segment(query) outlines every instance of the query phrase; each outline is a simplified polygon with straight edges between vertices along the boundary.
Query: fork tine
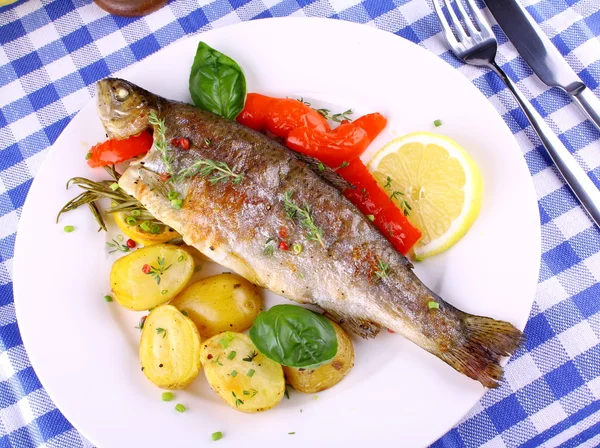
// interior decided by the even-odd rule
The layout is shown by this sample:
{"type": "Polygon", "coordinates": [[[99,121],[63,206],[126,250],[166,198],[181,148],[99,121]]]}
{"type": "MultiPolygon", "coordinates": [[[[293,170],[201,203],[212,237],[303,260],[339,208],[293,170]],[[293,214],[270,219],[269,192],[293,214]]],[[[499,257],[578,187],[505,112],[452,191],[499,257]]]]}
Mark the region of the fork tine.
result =
{"type": "Polygon", "coordinates": [[[461,0],[456,0],[456,4],[458,8],[460,15],[462,15],[464,21],[470,36],[473,38],[479,36],[479,32],[474,26],[469,16],[463,6],[461,0]]]}
{"type": "Polygon", "coordinates": [[[433,5],[437,15],[443,31],[447,42],[450,47],[453,48],[457,47],[459,44],[450,27],[446,20],[441,7],[438,5],[437,0],[433,0],[433,5]]]}
{"type": "Polygon", "coordinates": [[[484,37],[489,37],[494,35],[491,29],[486,20],[481,13],[479,9],[473,0],[466,0],[467,5],[478,26],[482,33],[484,37]]]}
{"type": "Polygon", "coordinates": [[[463,28],[461,23],[453,9],[451,0],[444,0],[444,2],[451,18],[454,23],[454,27],[458,36],[459,40],[462,42],[468,41],[468,37],[463,28]]]}

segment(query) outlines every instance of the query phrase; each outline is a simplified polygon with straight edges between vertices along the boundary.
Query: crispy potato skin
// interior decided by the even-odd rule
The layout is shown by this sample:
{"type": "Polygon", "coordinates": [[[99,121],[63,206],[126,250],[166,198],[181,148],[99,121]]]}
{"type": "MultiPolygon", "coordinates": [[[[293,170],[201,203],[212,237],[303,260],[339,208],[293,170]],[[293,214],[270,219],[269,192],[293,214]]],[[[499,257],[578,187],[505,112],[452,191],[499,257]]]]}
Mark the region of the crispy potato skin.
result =
{"type": "Polygon", "coordinates": [[[194,262],[192,256],[184,250],[176,246],[168,244],[157,244],[138,249],[116,260],[113,264],[110,275],[111,288],[118,303],[126,308],[138,311],[147,310],[167,302],[178,294],[186,286],[194,271],[194,262]],[[155,275],[144,271],[152,268],[155,270],[155,275]]]}
{"type": "Polygon", "coordinates": [[[352,342],[350,338],[338,324],[332,321],[334,327],[336,332],[338,343],[338,351],[332,362],[321,366],[315,369],[302,369],[284,366],[283,368],[286,380],[295,390],[306,393],[314,393],[322,391],[332,387],[338,383],[344,378],[354,365],[354,350],[352,342]]]}
{"type": "Polygon", "coordinates": [[[248,336],[240,333],[227,332],[214,336],[202,344],[201,359],[206,377],[211,387],[228,405],[237,410],[246,413],[255,413],[270,409],[279,403],[285,393],[285,384],[282,366],[270,360],[258,352],[248,336]]]}
{"type": "Polygon", "coordinates": [[[141,337],[139,355],[143,372],[149,380],[159,387],[165,389],[182,389],[196,378],[201,369],[200,355],[201,343],[201,338],[194,323],[173,306],[167,305],[161,305],[152,310],[144,324],[141,337]]]}
{"type": "Polygon", "coordinates": [[[247,330],[252,324],[257,315],[261,311],[262,301],[257,287],[243,278],[233,274],[220,274],[203,279],[190,285],[175,298],[170,304],[185,312],[195,322],[202,337],[207,338],[226,331],[241,332],[247,330]]]}

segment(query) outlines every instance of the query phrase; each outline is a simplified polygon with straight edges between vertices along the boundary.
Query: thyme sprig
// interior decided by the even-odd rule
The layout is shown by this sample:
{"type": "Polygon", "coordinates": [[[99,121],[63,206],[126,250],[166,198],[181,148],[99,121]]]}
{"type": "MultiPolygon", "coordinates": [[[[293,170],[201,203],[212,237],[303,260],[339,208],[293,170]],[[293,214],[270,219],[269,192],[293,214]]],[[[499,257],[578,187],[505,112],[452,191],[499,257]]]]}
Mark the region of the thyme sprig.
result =
{"type": "Polygon", "coordinates": [[[174,173],[172,165],[174,160],[172,152],[166,139],[166,128],[164,119],[159,119],[155,111],[151,111],[149,115],[149,123],[155,127],[156,135],[154,139],[154,146],[157,148],[161,155],[161,159],[165,167],[166,172],[173,176],[174,173]]]}
{"type": "MultiPolygon", "coordinates": [[[[396,200],[399,204],[402,209],[405,216],[409,216],[412,209],[411,205],[408,202],[405,197],[405,193],[401,191],[395,190],[389,195],[389,200],[392,201],[396,200]]],[[[386,182],[383,189],[388,189],[392,187],[392,183],[393,181],[391,177],[387,176],[386,182]]]]}
{"type": "Polygon", "coordinates": [[[161,282],[161,277],[172,265],[165,266],[166,261],[164,257],[157,257],[158,266],[150,265],[150,269],[147,273],[147,275],[151,275],[155,280],[158,286],[161,282]]]}
{"type": "Polygon", "coordinates": [[[335,122],[341,123],[343,121],[352,121],[352,119],[348,116],[353,114],[352,108],[341,113],[337,113],[332,115],[330,110],[325,108],[321,109],[317,109],[315,110],[325,118],[329,119],[335,122]]]}
{"type": "Polygon", "coordinates": [[[292,201],[293,192],[287,191],[284,195],[284,207],[287,217],[290,219],[298,218],[300,225],[307,230],[307,239],[318,242],[323,247],[325,247],[324,243],[322,239],[324,230],[316,225],[311,214],[310,206],[307,204],[302,208],[292,201]]]}
{"type": "Polygon", "coordinates": [[[198,174],[204,177],[207,177],[210,184],[214,185],[220,182],[224,182],[225,183],[231,180],[232,184],[236,185],[242,182],[244,176],[243,173],[235,173],[225,162],[210,160],[212,159],[199,159],[190,166],[179,171],[177,175],[177,182],[185,178],[190,178],[198,174]]]}
{"type": "Polygon", "coordinates": [[[375,272],[376,275],[381,279],[383,279],[389,277],[390,269],[390,263],[384,263],[380,260],[377,260],[378,268],[375,272]]]}

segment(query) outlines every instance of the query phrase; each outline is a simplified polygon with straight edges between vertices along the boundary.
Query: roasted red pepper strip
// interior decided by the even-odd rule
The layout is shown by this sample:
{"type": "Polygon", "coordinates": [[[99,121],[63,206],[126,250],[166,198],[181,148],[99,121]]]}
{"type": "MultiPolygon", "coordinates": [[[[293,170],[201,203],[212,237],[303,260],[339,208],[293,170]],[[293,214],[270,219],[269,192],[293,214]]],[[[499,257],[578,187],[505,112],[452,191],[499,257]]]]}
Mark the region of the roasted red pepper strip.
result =
{"type": "Polygon", "coordinates": [[[238,122],[257,131],[262,131],[267,130],[279,137],[286,138],[291,131],[299,127],[305,126],[319,131],[326,132],[330,130],[329,125],[324,117],[316,111],[298,100],[290,99],[282,99],[270,97],[255,93],[251,93],[247,95],[245,106],[237,118],[238,122]]]}
{"type": "Polygon", "coordinates": [[[348,182],[352,184],[355,188],[345,190],[344,194],[364,215],[374,215],[374,223],[382,233],[394,246],[400,252],[405,256],[421,237],[421,232],[411,224],[401,210],[392,202],[387,194],[377,183],[366,167],[358,158],[350,162],[348,166],[338,169],[337,173],[348,182]]]}
{"type": "Polygon", "coordinates": [[[383,129],[388,122],[380,113],[374,113],[363,116],[352,122],[344,122],[331,131],[325,132],[306,127],[299,127],[290,132],[285,143],[291,149],[316,158],[333,167],[337,167],[345,161],[350,161],[360,156],[383,129]]]}
{"type": "Polygon", "coordinates": [[[112,139],[96,145],[91,148],[90,152],[90,156],[87,161],[89,166],[93,168],[115,164],[122,162],[145,153],[152,147],[153,141],[152,135],[145,131],[137,135],[122,140],[112,139]]]}

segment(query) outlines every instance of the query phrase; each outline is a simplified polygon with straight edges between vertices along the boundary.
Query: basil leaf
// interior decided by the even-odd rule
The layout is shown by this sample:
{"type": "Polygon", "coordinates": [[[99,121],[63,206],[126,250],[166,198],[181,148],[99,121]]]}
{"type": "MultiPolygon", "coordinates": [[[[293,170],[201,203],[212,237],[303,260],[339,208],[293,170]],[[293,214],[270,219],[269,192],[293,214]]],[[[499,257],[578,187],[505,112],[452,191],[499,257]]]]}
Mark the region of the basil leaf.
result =
{"type": "Polygon", "coordinates": [[[272,360],[286,366],[301,368],[314,368],[330,361],[335,357],[338,347],[336,332],[330,321],[321,315],[301,307],[290,305],[277,305],[258,315],[249,332],[249,336],[257,348],[263,355],[272,360]]]}
{"type": "Polygon", "coordinates": [[[231,120],[235,119],[242,110],[246,99],[246,81],[242,69],[234,60],[212,48],[203,42],[199,42],[189,79],[189,90],[193,101],[196,106],[231,120]]]}

